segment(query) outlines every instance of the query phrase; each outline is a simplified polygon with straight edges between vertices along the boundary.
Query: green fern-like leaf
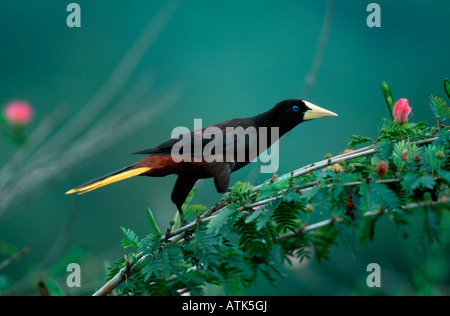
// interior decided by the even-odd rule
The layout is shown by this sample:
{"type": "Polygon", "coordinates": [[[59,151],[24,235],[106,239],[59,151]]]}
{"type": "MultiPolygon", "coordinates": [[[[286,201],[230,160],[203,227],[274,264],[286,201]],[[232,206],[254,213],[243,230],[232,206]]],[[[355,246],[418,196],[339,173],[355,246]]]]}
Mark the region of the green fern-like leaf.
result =
{"type": "Polygon", "coordinates": [[[148,291],[148,294],[152,296],[167,296],[171,294],[167,286],[167,281],[163,278],[158,278],[154,277],[150,279],[149,278],[148,283],[150,285],[146,286],[146,287],[148,291]]]}
{"type": "Polygon", "coordinates": [[[440,217],[433,209],[427,208],[427,209],[424,216],[424,228],[429,244],[433,244],[431,243],[436,242],[441,245],[441,236],[440,217]]]}
{"type": "Polygon", "coordinates": [[[352,135],[351,138],[350,142],[347,144],[347,148],[351,149],[357,146],[358,145],[370,142],[374,143],[375,142],[372,138],[368,137],[365,137],[357,135],[352,135]]]}
{"type": "Polygon", "coordinates": [[[333,245],[337,244],[337,230],[335,225],[328,225],[319,229],[308,234],[311,237],[308,237],[312,246],[314,250],[314,256],[317,261],[320,262],[323,260],[329,260],[331,249],[333,245]]]}
{"type": "Polygon", "coordinates": [[[277,177],[274,181],[274,183],[281,187],[282,189],[286,189],[293,186],[297,179],[295,176],[294,178],[292,173],[288,173],[277,177]]]}
{"type": "Polygon", "coordinates": [[[439,173],[441,179],[449,186],[450,186],[450,171],[443,170],[442,169],[439,173]]]}
{"type": "Polygon", "coordinates": [[[447,105],[443,98],[442,98],[435,96],[430,96],[429,99],[429,104],[432,111],[435,116],[439,118],[440,122],[444,121],[450,117],[450,110],[447,105]]]}
{"type": "Polygon", "coordinates": [[[149,235],[142,239],[138,244],[138,252],[143,252],[144,254],[157,252],[161,246],[161,243],[160,236],[156,234],[149,234],[149,235]]]}
{"type": "Polygon", "coordinates": [[[358,236],[361,243],[368,239],[372,241],[375,233],[375,225],[377,221],[381,216],[382,215],[376,215],[374,216],[365,216],[363,217],[358,236]]]}
{"type": "Polygon", "coordinates": [[[273,213],[273,220],[277,223],[279,231],[285,232],[288,230],[295,232],[298,227],[299,220],[298,216],[299,214],[299,210],[305,208],[301,202],[282,202],[275,210],[273,213]]]}
{"type": "Polygon", "coordinates": [[[255,221],[256,221],[256,229],[259,231],[265,226],[268,220],[270,220],[276,208],[281,204],[282,200],[282,199],[278,198],[278,199],[273,200],[266,204],[266,205],[259,207],[254,210],[253,209],[251,213],[245,220],[245,222],[248,223],[255,221]]]}
{"type": "Polygon", "coordinates": [[[214,264],[216,265],[220,264],[219,256],[220,256],[219,250],[221,245],[220,240],[217,236],[209,232],[207,225],[204,223],[199,223],[197,226],[194,237],[193,244],[196,248],[196,261],[198,266],[200,266],[203,270],[207,270],[210,264],[214,264]]]}
{"type": "Polygon", "coordinates": [[[258,196],[259,200],[263,200],[277,195],[283,188],[281,184],[280,186],[281,183],[277,182],[273,182],[275,183],[270,183],[263,186],[259,189],[259,193],[258,196]]]}
{"type": "Polygon", "coordinates": [[[125,236],[126,237],[122,239],[121,244],[122,247],[125,248],[132,246],[137,249],[140,247],[138,245],[139,241],[139,237],[130,229],[126,229],[123,227],[121,227],[121,229],[125,236]]]}
{"type": "Polygon", "coordinates": [[[244,252],[248,252],[252,254],[257,253],[264,252],[267,250],[266,245],[264,239],[260,233],[256,228],[256,223],[254,222],[245,223],[245,220],[241,220],[237,223],[238,229],[238,233],[240,238],[239,245],[244,252]]]}
{"type": "Polygon", "coordinates": [[[241,204],[250,203],[255,195],[252,191],[252,187],[251,183],[238,181],[235,184],[231,189],[229,196],[232,201],[240,202],[241,204]]]}
{"type": "Polygon", "coordinates": [[[203,214],[208,208],[207,206],[200,204],[194,204],[186,207],[185,211],[183,211],[183,212],[185,219],[195,215],[196,216],[203,214]]]}
{"type": "Polygon", "coordinates": [[[182,272],[182,268],[183,258],[181,249],[179,245],[175,244],[170,244],[168,245],[163,245],[157,252],[153,253],[149,253],[147,256],[146,264],[142,270],[142,272],[145,276],[145,282],[151,277],[162,278],[168,280],[172,274],[179,276],[182,272]]]}
{"type": "Polygon", "coordinates": [[[405,162],[406,161],[402,159],[402,154],[403,152],[406,148],[406,142],[402,140],[396,143],[395,142],[394,148],[392,154],[393,161],[397,167],[398,168],[400,168],[405,162]]]}
{"type": "Polygon", "coordinates": [[[191,268],[186,270],[183,274],[179,276],[173,284],[173,286],[177,289],[177,293],[185,293],[189,292],[193,296],[205,296],[205,284],[207,283],[216,285],[220,285],[221,283],[220,279],[216,276],[208,271],[204,270],[195,269],[191,268]],[[181,291],[180,289],[185,289],[181,291]]]}
{"type": "Polygon", "coordinates": [[[194,237],[195,243],[197,243],[199,247],[202,251],[204,253],[216,253],[218,252],[216,248],[217,244],[217,239],[214,235],[209,233],[207,227],[207,225],[203,223],[199,223],[197,226],[196,232],[194,237]]]}
{"type": "Polygon", "coordinates": [[[434,144],[431,144],[424,147],[424,156],[423,165],[421,169],[422,171],[435,173],[433,172],[438,172],[445,161],[446,159],[446,154],[445,156],[446,149],[442,146],[438,146],[434,144]],[[437,154],[440,150],[443,154],[444,152],[444,158],[439,158],[437,154]]]}
{"type": "Polygon", "coordinates": [[[383,141],[378,142],[376,146],[375,145],[375,149],[377,152],[376,156],[381,160],[387,161],[392,159],[392,153],[394,146],[395,145],[391,142],[383,140],[383,141]]]}
{"type": "Polygon", "coordinates": [[[224,233],[224,231],[231,228],[239,219],[244,214],[240,211],[239,211],[232,207],[227,207],[214,217],[208,224],[208,232],[217,235],[224,233]]]}
{"type": "Polygon", "coordinates": [[[345,249],[349,251],[353,254],[357,254],[360,253],[361,247],[359,242],[358,233],[358,228],[355,224],[351,219],[347,217],[343,222],[336,223],[337,235],[338,243],[344,246],[345,249]]]}
{"type": "Polygon", "coordinates": [[[371,187],[371,191],[372,195],[376,197],[377,200],[383,208],[390,210],[401,210],[402,205],[400,200],[395,193],[384,184],[380,183],[374,183],[371,187]]]}

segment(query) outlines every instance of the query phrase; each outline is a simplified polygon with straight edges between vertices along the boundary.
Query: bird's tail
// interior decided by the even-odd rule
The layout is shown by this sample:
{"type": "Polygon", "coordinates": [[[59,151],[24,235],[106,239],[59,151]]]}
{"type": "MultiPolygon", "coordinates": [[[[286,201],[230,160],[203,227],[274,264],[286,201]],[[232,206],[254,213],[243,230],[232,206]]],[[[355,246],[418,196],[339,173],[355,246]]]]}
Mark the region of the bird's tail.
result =
{"type": "Polygon", "coordinates": [[[70,194],[77,193],[78,195],[86,193],[104,186],[132,177],[140,175],[150,170],[150,167],[138,167],[134,164],[106,175],[83,184],[72,189],[66,192],[66,194],[70,194]]]}

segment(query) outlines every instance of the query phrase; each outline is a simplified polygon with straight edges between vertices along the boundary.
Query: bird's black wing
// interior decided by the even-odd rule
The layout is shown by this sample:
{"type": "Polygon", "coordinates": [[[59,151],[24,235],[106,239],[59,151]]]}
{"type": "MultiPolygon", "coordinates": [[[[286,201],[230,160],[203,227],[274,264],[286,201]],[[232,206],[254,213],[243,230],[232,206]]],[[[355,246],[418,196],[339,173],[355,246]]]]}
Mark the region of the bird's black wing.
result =
{"type": "Polygon", "coordinates": [[[162,143],[157,146],[137,152],[132,154],[139,154],[152,155],[156,154],[161,155],[171,155],[173,150],[176,150],[176,148],[185,149],[190,148],[190,151],[184,152],[181,150],[176,151],[176,154],[186,155],[193,156],[197,153],[196,148],[201,150],[200,153],[202,153],[204,148],[212,139],[204,138],[202,136],[202,132],[198,130],[193,131],[188,132],[190,133],[181,134],[176,138],[172,138],[162,143]],[[175,144],[178,147],[174,148],[175,144]]]}
{"type": "Polygon", "coordinates": [[[172,138],[154,147],[134,153],[132,154],[159,155],[169,155],[174,154],[178,155],[201,156],[207,153],[214,155],[217,154],[225,154],[232,151],[236,157],[238,153],[248,152],[249,148],[257,144],[258,131],[251,120],[247,119],[233,119],[217,124],[208,126],[199,130],[190,131],[190,133],[180,134],[178,138],[172,138]],[[220,153],[218,149],[221,149],[220,153]]]}

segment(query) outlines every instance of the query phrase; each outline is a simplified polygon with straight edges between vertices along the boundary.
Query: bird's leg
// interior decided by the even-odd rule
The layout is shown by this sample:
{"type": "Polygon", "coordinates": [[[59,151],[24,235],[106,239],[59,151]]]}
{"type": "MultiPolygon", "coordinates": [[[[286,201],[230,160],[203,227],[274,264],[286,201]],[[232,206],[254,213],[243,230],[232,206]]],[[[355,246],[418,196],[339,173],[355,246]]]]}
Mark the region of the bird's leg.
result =
{"type": "Polygon", "coordinates": [[[187,219],[184,219],[184,215],[182,210],[182,206],[197,180],[196,178],[179,176],[176,181],[172,193],[171,198],[173,202],[176,206],[180,215],[180,218],[182,222],[181,226],[185,226],[188,222],[187,219]]]}

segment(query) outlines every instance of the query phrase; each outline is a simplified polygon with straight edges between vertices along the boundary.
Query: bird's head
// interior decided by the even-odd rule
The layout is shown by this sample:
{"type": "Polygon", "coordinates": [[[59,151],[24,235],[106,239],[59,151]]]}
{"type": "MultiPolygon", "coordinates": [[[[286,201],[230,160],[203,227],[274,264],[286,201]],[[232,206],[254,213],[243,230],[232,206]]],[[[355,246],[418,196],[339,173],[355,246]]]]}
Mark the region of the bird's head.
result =
{"type": "Polygon", "coordinates": [[[336,113],[329,111],[304,100],[298,99],[289,99],[277,103],[272,109],[267,112],[267,117],[271,126],[278,126],[283,134],[304,121],[329,116],[338,116],[336,113]]]}

